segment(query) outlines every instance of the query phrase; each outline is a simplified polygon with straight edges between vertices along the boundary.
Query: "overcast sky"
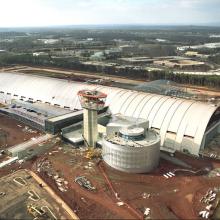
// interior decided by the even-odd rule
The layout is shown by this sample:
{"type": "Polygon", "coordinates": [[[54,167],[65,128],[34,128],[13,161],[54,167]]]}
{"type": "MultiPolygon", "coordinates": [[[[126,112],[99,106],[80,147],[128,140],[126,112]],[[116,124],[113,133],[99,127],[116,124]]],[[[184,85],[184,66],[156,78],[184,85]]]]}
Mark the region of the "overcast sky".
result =
{"type": "Polygon", "coordinates": [[[220,0],[0,0],[0,27],[39,26],[62,25],[100,24],[144,24],[148,25],[157,24],[203,24],[216,23],[220,24],[220,0]]]}

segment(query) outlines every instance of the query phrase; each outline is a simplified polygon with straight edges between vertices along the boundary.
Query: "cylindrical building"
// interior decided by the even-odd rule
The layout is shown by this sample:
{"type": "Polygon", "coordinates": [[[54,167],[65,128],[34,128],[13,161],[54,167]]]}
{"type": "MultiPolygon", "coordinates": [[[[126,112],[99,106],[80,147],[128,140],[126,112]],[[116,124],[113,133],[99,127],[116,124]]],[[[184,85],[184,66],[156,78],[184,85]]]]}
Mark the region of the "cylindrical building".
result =
{"type": "Polygon", "coordinates": [[[150,172],[158,166],[160,155],[160,138],[158,134],[152,130],[148,130],[145,132],[144,128],[138,128],[136,127],[132,128],[121,128],[118,135],[106,136],[103,137],[102,154],[103,160],[110,166],[118,170],[127,172],[132,173],[141,173],[150,172]]]}

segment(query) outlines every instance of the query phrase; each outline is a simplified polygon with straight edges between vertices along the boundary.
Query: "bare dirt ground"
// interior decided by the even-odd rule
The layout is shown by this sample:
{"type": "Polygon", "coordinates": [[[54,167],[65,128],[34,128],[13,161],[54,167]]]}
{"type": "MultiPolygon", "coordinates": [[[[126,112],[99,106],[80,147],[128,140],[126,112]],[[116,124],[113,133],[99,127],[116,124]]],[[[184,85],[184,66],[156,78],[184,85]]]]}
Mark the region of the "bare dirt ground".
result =
{"type": "Polygon", "coordinates": [[[21,66],[15,66],[17,67],[9,68],[4,68],[0,69],[2,71],[15,72],[28,73],[26,74],[31,73],[33,74],[38,72],[41,74],[45,73],[46,74],[53,76],[53,74],[57,74],[57,73],[66,78],[68,78],[75,77],[76,79],[78,78],[82,80],[82,78],[85,79],[104,79],[109,78],[112,80],[123,83],[136,84],[144,82],[141,80],[134,80],[121,77],[119,77],[112,75],[104,75],[100,73],[91,73],[80,71],[75,71],[77,70],[72,71],[67,69],[42,67],[21,66]]]}
{"type": "MultiPolygon", "coordinates": [[[[102,193],[102,191],[97,193],[93,192],[89,192],[84,189],[74,182],[75,177],[83,174],[82,170],[84,169],[80,161],[84,158],[75,157],[74,160],[78,160],[80,162],[77,164],[69,164],[69,162],[72,158],[71,155],[72,155],[71,151],[66,153],[60,151],[46,156],[52,164],[52,169],[58,173],[68,181],[68,187],[69,187],[68,191],[63,193],[58,190],[56,185],[53,179],[48,177],[48,175],[44,172],[40,172],[40,176],[62,197],[60,198],[64,198],[67,203],[72,209],[76,211],[76,213],[80,218],[85,219],[91,218],[98,219],[120,219],[123,215],[126,219],[130,219],[135,218],[126,210],[122,210],[116,205],[111,201],[111,197],[102,193]]],[[[39,159],[37,163],[40,163],[39,159]]],[[[35,165],[35,171],[36,169],[36,163],[35,165]]],[[[95,184],[97,182],[92,182],[95,184]]],[[[75,151],[73,154],[75,155],[75,151]]],[[[103,188],[103,186],[100,187],[103,188]]]]}
{"type": "Polygon", "coordinates": [[[27,171],[35,180],[36,181],[37,181],[39,185],[43,185],[43,189],[45,189],[48,193],[57,203],[58,204],[66,211],[71,219],[75,219],[75,220],[79,219],[78,217],[66,203],[58,196],[57,195],[46,182],[44,182],[42,178],[41,178],[35,173],[29,170],[27,171]]]}
{"type": "MultiPolygon", "coordinates": [[[[181,171],[181,168],[166,161],[161,159],[159,167],[154,172],[147,174],[130,174],[117,171],[107,166],[104,162],[98,163],[98,160],[88,160],[84,158],[84,152],[76,149],[66,148],[58,148],[37,160],[33,168],[36,170],[37,164],[41,164],[42,159],[51,163],[50,171],[46,171],[42,168],[40,174],[45,181],[63,197],[68,204],[75,210],[79,218],[124,219],[140,219],[140,216],[143,216],[144,209],[148,207],[151,209],[150,217],[153,219],[198,219],[198,212],[205,208],[200,200],[207,190],[216,187],[220,188],[220,177],[210,177],[206,176],[207,171],[201,172],[195,175],[189,172],[181,171]],[[48,176],[48,172],[53,173],[54,171],[67,180],[69,188],[67,192],[60,192],[52,178],[48,176]],[[97,189],[97,192],[90,192],[80,186],[74,182],[75,177],[85,175],[97,189]],[[175,177],[167,179],[163,176],[164,173],[175,170],[179,169],[175,177]],[[113,192],[117,192],[118,196],[125,204],[121,206],[117,205],[118,200],[113,192]],[[112,185],[112,188],[106,180],[105,173],[112,185]]],[[[197,159],[181,154],[176,155],[178,158],[193,166],[192,170],[198,170],[213,169],[213,164],[212,160],[202,159],[197,159]]],[[[214,165],[220,168],[220,162],[215,162],[214,165]]]]}
{"type": "Polygon", "coordinates": [[[0,115],[0,133],[5,134],[6,134],[6,139],[2,137],[0,137],[0,146],[3,147],[5,146],[5,141],[8,148],[9,147],[17,144],[19,144],[32,138],[35,137],[39,136],[41,134],[40,132],[36,130],[31,128],[31,132],[25,129],[24,130],[25,126],[24,124],[13,119],[5,115],[1,114],[0,115]]]}
{"type": "Polygon", "coordinates": [[[220,90],[210,88],[206,87],[191,86],[189,85],[184,85],[180,86],[183,87],[187,88],[187,91],[192,93],[196,93],[200,95],[214,96],[218,96],[219,98],[220,94],[220,90]]]}

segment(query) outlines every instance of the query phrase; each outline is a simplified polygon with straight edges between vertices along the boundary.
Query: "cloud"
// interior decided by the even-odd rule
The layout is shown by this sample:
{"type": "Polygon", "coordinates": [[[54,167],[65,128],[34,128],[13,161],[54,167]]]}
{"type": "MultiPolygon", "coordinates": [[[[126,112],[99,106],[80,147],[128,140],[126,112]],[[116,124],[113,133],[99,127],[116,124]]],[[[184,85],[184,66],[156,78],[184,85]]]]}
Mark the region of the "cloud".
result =
{"type": "Polygon", "coordinates": [[[142,24],[190,24],[216,22],[220,22],[220,15],[219,11],[220,5],[220,0],[0,0],[1,13],[0,14],[0,27],[7,26],[40,26],[72,24],[133,24],[137,23],[142,24]]]}

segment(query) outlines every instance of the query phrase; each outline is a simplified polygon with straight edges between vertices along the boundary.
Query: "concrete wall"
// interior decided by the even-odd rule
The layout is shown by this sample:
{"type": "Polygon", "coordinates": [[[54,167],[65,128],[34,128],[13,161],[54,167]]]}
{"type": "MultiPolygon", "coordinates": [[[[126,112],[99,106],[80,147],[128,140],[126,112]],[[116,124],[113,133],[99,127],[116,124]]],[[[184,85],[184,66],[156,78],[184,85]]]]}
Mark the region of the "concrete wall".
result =
{"type": "Polygon", "coordinates": [[[103,140],[102,149],[102,156],[105,162],[110,166],[118,170],[131,173],[142,173],[149,172],[153,170],[158,166],[160,154],[160,147],[159,140],[154,144],[144,147],[133,147],[117,145],[108,141],[106,141],[104,137],[103,140]]]}

